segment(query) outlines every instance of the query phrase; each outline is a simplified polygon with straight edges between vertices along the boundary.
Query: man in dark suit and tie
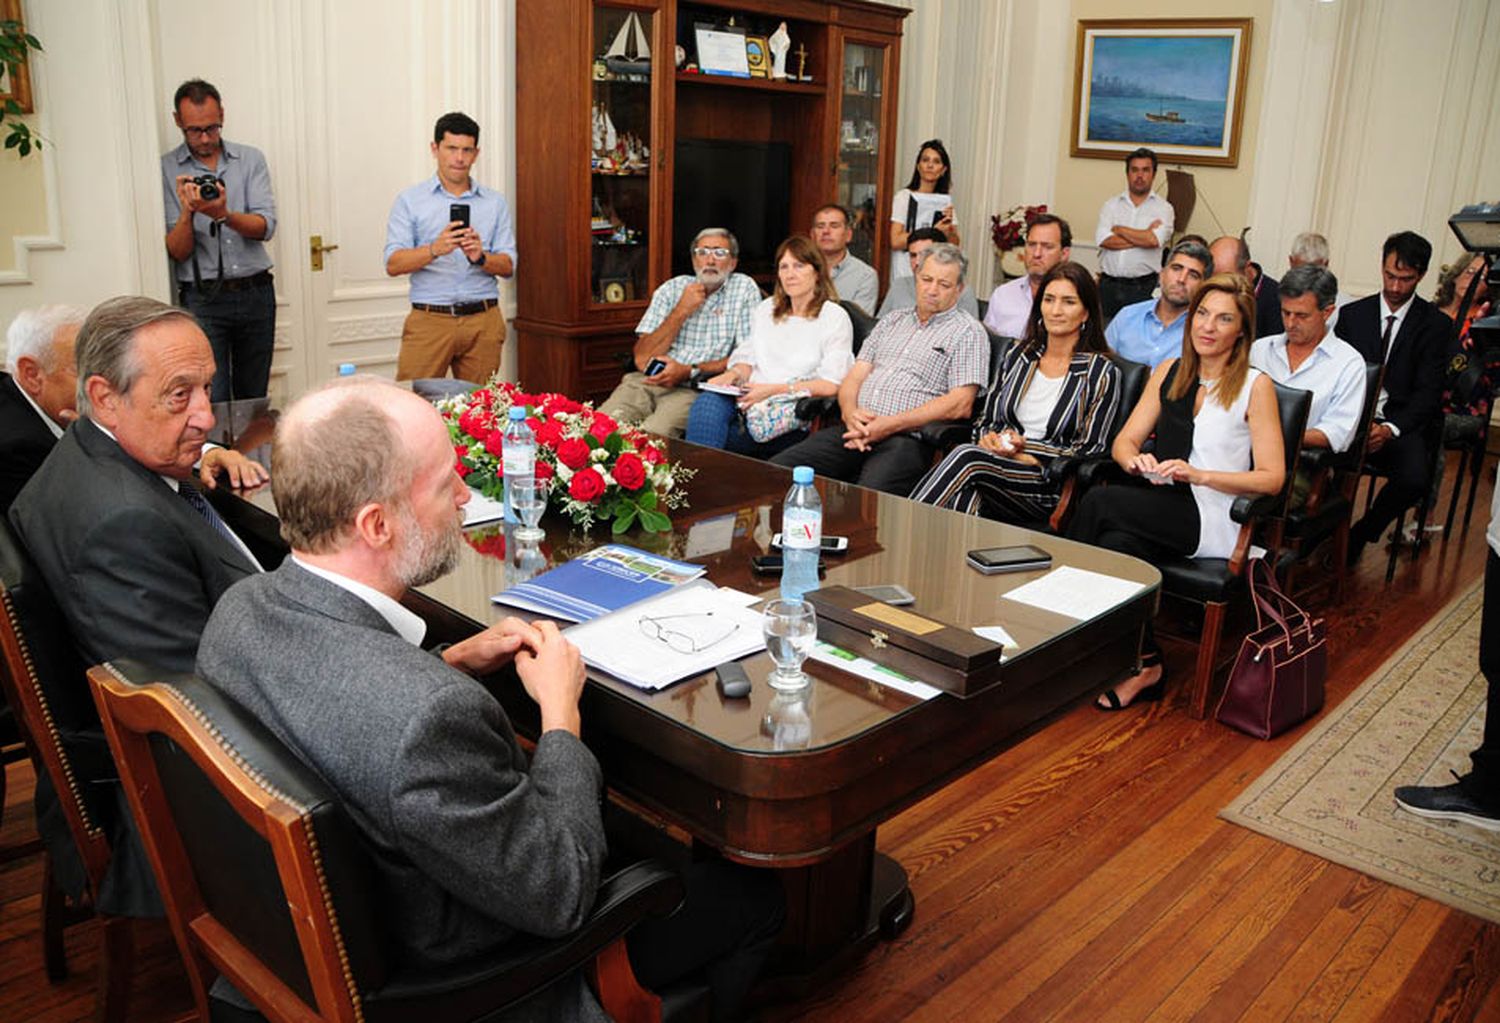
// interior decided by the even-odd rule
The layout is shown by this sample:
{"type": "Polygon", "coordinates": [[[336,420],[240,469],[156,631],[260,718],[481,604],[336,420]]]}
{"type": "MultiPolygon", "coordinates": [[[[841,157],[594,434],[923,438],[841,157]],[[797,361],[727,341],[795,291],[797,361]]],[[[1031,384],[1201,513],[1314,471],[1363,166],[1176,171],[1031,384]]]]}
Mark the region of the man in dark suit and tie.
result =
{"type": "Polygon", "coordinates": [[[1340,312],[1335,333],[1358,350],[1368,363],[1384,363],[1386,367],[1374,421],[1369,430],[1367,461],[1390,474],[1367,514],[1351,528],[1348,563],[1355,564],[1367,543],[1377,541],[1405,508],[1417,504],[1425,493],[1441,433],[1444,368],[1452,322],[1432,304],[1416,295],[1416,288],[1428,268],[1433,247],[1426,239],[1408,230],[1388,236],[1382,248],[1382,292],[1348,304],[1340,312]]]}
{"type": "MultiPolygon", "coordinates": [[[[78,415],[13,504],[9,516],[19,539],[36,564],[88,664],[129,656],[169,670],[192,671],[201,631],[216,600],[232,584],[260,567],[191,481],[213,418],[208,395],[216,366],[207,339],[189,313],[150,299],[124,296],[99,305],[82,324],[76,342],[78,415]]],[[[49,693],[64,747],[70,753],[89,802],[111,835],[112,868],[99,909],[123,915],[160,915],[150,871],[113,782],[116,776],[87,693],[49,693]]],[[[67,832],[50,831],[46,795],[39,795],[39,826],[53,851],[68,849],[67,832]]],[[[230,482],[259,481],[264,470],[237,455],[230,482]]],[[[64,886],[77,895],[81,878],[61,876],[64,886]]]]}
{"type": "Polygon", "coordinates": [[[0,375],[0,514],[8,511],[18,493],[40,466],[69,422],[75,418],[76,373],[73,343],[85,315],[69,306],[55,305],[21,311],[7,329],[7,372],[0,375]]]}
{"type": "MultiPolygon", "coordinates": [[[[579,653],[552,623],[507,619],[439,653],[423,650],[426,623],[399,602],[409,588],[433,581],[455,567],[461,545],[462,508],[470,493],[456,473],[448,432],[434,408],[404,389],[370,378],[353,378],[304,396],[279,420],[273,450],[274,494],[290,555],[276,571],[246,579],[223,596],[208,623],[198,655],[198,672],[260,719],[337,790],[376,858],[376,886],[402,961],[440,966],[491,951],[527,935],[560,936],[579,926],[593,904],[606,851],[601,768],[579,736],[583,668],[579,653]],[[511,664],[540,712],[540,737],[528,758],[501,706],[477,679],[511,664]]],[[[640,982],[652,987],[700,973],[713,991],[715,1018],[733,1018],[758,972],[782,918],[780,884],[770,873],[707,859],[686,870],[687,900],[675,916],[635,927],[627,943],[640,982]]],[[[507,1013],[505,1019],[605,1019],[602,1010],[576,974],[507,1013]]]]}

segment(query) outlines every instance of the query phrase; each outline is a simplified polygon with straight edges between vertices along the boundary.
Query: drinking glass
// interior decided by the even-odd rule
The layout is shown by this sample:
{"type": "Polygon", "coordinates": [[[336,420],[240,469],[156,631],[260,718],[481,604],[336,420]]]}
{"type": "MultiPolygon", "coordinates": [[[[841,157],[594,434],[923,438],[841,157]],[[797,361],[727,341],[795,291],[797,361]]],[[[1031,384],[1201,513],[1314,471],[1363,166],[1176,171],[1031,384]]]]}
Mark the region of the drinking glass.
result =
{"type": "Polygon", "coordinates": [[[515,534],[517,540],[523,542],[539,541],[545,537],[545,531],[537,526],[545,509],[547,500],[547,485],[532,478],[513,481],[511,490],[513,507],[522,524],[515,534]]]}
{"type": "Polygon", "coordinates": [[[809,684],[809,678],[800,668],[809,654],[817,634],[815,611],[809,602],[802,600],[777,599],[768,603],[763,613],[763,630],[768,651],[777,668],[767,680],[773,689],[784,691],[796,690],[809,684]]]}

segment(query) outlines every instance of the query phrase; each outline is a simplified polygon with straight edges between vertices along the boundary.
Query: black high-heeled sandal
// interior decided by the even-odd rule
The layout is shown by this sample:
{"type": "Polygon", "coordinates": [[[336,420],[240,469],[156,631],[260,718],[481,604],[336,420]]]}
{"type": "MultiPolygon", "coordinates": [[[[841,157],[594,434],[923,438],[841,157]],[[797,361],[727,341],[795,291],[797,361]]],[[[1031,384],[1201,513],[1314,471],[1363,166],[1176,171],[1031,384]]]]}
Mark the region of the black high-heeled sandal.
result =
{"type": "Polygon", "coordinates": [[[1155,660],[1141,665],[1143,670],[1156,666],[1161,668],[1161,674],[1155,682],[1140,689],[1128,703],[1122,702],[1113,687],[1105,690],[1100,694],[1106,703],[1101,705],[1097,700],[1093,703],[1097,710],[1104,712],[1114,712],[1123,710],[1140,703],[1160,702],[1164,697],[1167,674],[1165,664],[1158,654],[1155,660]]]}

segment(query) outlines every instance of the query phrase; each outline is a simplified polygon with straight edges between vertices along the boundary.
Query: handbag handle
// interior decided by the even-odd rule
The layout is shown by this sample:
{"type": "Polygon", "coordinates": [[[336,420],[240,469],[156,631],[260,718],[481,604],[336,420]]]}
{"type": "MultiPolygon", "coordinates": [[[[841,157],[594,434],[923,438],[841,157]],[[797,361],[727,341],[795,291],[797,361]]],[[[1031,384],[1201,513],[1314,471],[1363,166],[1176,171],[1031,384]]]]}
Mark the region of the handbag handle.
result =
{"type": "Polygon", "coordinates": [[[1282,628],[1289,644],[1294,631],[1306,631],[1311,635],[1311,617],[1280,589],[1266,559],[1262,557],[1251,560],[1248,578],[1250,591],[1257,618],[1257,629],[1266,625],[1263,615],[1268,616],[1282,628]],[[1266,579],[1257,587],[1257,577],[1263,572],[1266,579]],[[1300,623],[1294,628],[1291,622],[1300,618],[1300,623]]]}

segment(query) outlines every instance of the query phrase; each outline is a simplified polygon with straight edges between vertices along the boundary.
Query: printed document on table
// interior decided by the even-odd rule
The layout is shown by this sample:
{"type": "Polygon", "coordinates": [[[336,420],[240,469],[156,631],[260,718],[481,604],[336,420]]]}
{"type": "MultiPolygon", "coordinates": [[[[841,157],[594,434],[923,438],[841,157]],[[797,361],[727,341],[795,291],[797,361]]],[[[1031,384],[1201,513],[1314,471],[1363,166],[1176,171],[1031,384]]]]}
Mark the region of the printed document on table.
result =
{"type": "Polygon", "coordinates": [[[563,631],[578,648],[587,664],[642,689],[658,690],[680,680],[765,649],[761,614],[745,605],[737,593],[722,594],[707,580],[684,584],[663,594],[563,631]],[[654,620],[660,627],[681,633],[698,652],[681,652],[642,626],[642,619],[654,620]]]}
{"type": "Polygon", "coordinates": [[[1060,566],[1038,578],[1004,594],[1001,599],[1011,600],[1081,620],[1095,617],[1129,599],[1144,588],[1144,584],[1070,566],[1060,566]]]}
{"type": "Polygon", "coordinates": [[[504,514],[504,507],[502,501],[488,497],[476,489],[470,487],[470,499],[464,506],[463,529],[484,523],[502,520],[504,514]]]}

